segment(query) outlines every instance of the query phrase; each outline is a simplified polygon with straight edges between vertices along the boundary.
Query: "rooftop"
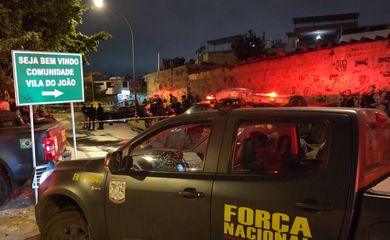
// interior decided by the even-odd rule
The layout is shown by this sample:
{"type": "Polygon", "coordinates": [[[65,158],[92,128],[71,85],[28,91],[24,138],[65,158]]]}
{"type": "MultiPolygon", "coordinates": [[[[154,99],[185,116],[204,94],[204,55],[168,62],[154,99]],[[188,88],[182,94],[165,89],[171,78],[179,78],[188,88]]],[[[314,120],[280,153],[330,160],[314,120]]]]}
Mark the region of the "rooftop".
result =
{"type": "Polygon", "coordinates": [[[305,24],[314,23],[329,22],[346,21],[351,20],[355,21],[359,18],[359,14],[361,13],[345,13],[343,14],[324,15],[318,16],[303,17],[297,18],[293,18],[294,25],[295,24],[305,24]]]}

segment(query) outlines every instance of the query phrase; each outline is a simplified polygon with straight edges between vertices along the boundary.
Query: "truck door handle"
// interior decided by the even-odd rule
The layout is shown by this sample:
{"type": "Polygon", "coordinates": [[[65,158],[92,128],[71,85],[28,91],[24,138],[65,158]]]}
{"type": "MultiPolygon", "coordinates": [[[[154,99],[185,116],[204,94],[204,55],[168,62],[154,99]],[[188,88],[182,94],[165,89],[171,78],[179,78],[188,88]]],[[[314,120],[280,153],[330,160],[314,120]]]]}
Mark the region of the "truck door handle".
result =
{"type": "Polygon", "coordinates": [[[179,195],[190,199],[201,198],[205,196],[205,194],[201,192],[197,192],[195,188],[186,188],[182,191],[178,192],[179,195]]]}
{"type": "Polygon", "coordinates": [[[331,205],[324,204],[320,203],[317,201],[309,200],[311,201],[303,200],[305,201],[295,203],[294,205],[299,208],[304,209],[302,210],[313,211],[329,211],[333,209],[333,206],[331,205]]]}

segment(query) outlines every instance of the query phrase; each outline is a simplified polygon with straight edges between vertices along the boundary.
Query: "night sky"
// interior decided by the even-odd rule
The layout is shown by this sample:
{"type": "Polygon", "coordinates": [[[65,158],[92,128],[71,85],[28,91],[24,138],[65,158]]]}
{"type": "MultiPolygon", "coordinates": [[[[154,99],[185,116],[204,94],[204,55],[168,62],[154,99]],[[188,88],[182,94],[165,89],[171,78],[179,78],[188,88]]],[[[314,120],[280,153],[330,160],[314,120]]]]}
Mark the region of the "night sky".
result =
{"type": "Polygon", "coordinates": [[[90,10],[84,14],[84,23],[78,28],[82,33],[89,34],[99,31],[108,31],[113,37],[100,45],[98,52],[90,54],[88,58],[91,64],[85,67],[85,71],[99,71],[105,74],[124,75],[131,72],[131,39],[128,27],[120,15],[121,14],[127,18],[134,30],[136,55],[136,71],[138,76],[155,71],[157,67],[157,55],[158,51],[163,58],[183,57],[187,60],[196,58],[195,51],[207,41],[214,39],[246,33],[250,28],[260,36],[264,30],[267,39],[282,39],[285,43],[287,38],[285,33],[294,30],[292,18],[301,17],[356,12],[360,12],[359,25],[366,25],[390,23],[390,0],[257,0],[119,0],[106,0],[103,8],[90,10]]]}

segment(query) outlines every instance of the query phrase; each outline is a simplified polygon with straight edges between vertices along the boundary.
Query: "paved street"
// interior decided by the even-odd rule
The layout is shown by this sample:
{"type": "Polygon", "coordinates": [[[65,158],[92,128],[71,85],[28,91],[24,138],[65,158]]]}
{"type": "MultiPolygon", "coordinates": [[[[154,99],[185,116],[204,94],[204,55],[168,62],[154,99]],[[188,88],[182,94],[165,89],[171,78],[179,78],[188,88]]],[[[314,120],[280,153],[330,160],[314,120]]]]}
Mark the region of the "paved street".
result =
{"type": "MultiPolygon", "coordinates": [[[[39,234],[35,221],[33,201],[33,192],[30,187],[32,183],[26,183],[25,185],[16,189],[13,193],[9,202],[0,208],[0,240],[38,239],[37,235],[39,234]]],[[[82,118],[81,114],[76,111],[76,118],[78,158],[96,157],[105,156],[109,151],[113,151],[119,147],[137,134],[127,123],[116,123],[111,126],[105,123],[105,130],[83,130],[81,122],[82,118]]],[[[71,123],[71,117],[70,113],[54,114],[57,119],[65,124],[67,130],[68,150],[72,151],[73,157],[73,143],[71,123]]]]}
{"type": "MultiPolygon", "coordinates": [[[[128,123],[115,123],[112,125],[108,124],[104,124],[104,130],[97,130],[98,125],[96,122],[95,130],[89,130],[83,129],[83,116],[78,112],[75,113],[76,129],[76,138],[78,154],[78,159],[81,159],[91,157],[101,157],[106,155],[109,151],[114,151],[125,143],[130,139],[137,135],[137,132],[132,130],[128,123]]],[[[72,159],[74,159],[74,148],[71,121],[71,117],[70,113],[63,113],[59,114],[55,114],[57,118],[64,123],[67,130],[67,136],[68,148],[66,148],[72,152],[72,159]]]]}

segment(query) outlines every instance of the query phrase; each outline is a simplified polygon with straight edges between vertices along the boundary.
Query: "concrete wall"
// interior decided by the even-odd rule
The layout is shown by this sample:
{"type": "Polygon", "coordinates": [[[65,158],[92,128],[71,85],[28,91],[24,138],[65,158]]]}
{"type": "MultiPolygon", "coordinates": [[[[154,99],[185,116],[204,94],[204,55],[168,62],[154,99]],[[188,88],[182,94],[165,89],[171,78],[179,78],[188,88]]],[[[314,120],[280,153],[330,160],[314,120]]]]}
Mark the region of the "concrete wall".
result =
{"type": "Polygon", "coordinates": [[[201,62],[210,63],[221,64],[219,65],[230,63],[237,61],[237,59],[233,51],[219,51],[215,52],[206,52],[201,55],[200,60],[201,62]]]}
{"type": "Polygon", "coordinates": [[[187,89],[187,85],[188,69],[186,65],[172,69],[165,70],[158,72],[149,74],[144,76],[147,86],[147,95],[149,96],[157,94],[168,99],[170,93],[177,97],[181,100],[181,96],[186,94],[187,89]]]}
{"type": "Polygon", "coordinates": [[[274,91],[280,94],[298,94],[310,97],[316,97],[321,95],[334,96],[345,90],[350,89],[354,92],[365,92],[370,84],[374,84],[379,88],[390,87],[390,39],[381,40],[335,47],[330,49],[317,50],[284,57],[256,61],[231,65],[212,70],[188,74],[187,67],[161,72],[158,79],[152,77],[148,78],[148,93],[160,92],[178,92],[185,93],[186,83],[193,95],[198,94],[203,98],[208,95],[229,87],[244,87],[263,92],[269,92],[274,91]]]}
{"type": "Polygon", "coordinates": [[[390,87],[390,40],[383,40],[336,47],[331,49],[326,49],[303,53],[291,56],[265,60],[237,65],[189,75],[189,86],[193,93],[197,93],[202,97],[208,94],[230,87],[244,87],[263,92],[268,92],[275,91],[281,94],[299,94],[314,97],[320,95],[336,95],[341,91],[350,89],[354,92],[362,92],[366,90],[370,84],[375,84],[378,88],[390,87]]]}

